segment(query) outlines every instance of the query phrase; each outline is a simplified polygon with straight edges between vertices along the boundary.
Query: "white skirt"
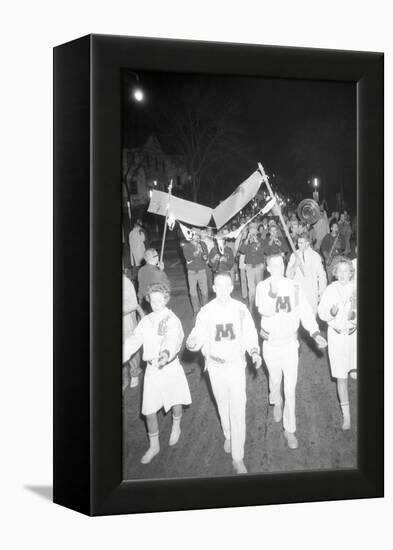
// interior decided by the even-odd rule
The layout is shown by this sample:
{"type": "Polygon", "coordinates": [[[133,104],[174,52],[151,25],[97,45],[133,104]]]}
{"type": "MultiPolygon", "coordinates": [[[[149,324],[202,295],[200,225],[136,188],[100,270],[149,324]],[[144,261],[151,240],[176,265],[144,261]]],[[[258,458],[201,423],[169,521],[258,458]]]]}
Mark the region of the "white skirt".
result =
{"type": "Polygon", "coordinates": [[[330,327],[328,329],[328,352],[330,363],[331,373],[334,378],[339,378],[343,379],[347,378],[349,370],[350,371],[357,368],[357,355],[356,351],[357,341],[357,331],[349,335],[340,334],[330,327]]]}
{"type": "Polygon", "coordinates": [[[178,358],[175,358],[172,362],[167,364],[161,369],[148,364],[146,368],[144,379],[142,414],[147,415],[155,413],[163,407],[167,413],[172,406],[180,404],[188,406],[192,402],[188,384],[183,368],[178,358]]]}

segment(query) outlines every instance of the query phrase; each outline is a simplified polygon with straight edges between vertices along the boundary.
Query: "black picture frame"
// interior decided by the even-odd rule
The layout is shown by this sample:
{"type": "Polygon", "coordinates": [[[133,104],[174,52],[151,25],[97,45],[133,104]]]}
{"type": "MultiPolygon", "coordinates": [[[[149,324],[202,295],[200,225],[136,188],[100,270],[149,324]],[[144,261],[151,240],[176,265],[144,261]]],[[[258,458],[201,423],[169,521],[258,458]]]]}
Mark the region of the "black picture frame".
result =
{"type": "Polygon", "coordinates": [[[89,35],[54,48],[54,502],[89,515],[99,515],[377,497],[382,497],[384,484],[383,302],[383,176],[383,90],[384,58],[382,53],[358,52],[99,35],[89,35]],[[124,66],[132,69],[257,76],[276,78],[354,82],[357,88],[357,150],[359,263],[358,290],[359,311],[358,396],[358,468],[351,470],[321,471],[206,478],[124,481],[122,475],[121,312],[121,70],[124,66]]]}

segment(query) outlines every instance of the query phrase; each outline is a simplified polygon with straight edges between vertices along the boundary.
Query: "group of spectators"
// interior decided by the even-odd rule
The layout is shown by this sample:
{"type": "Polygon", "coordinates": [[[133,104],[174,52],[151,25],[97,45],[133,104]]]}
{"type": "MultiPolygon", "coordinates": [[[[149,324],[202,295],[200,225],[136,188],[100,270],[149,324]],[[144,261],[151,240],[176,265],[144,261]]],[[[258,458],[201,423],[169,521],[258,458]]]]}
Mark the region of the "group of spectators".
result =
{"type": "Polygon", "coordinates": [[[239,280],[242,299],[247,300],[251,313],[254,309],[256,285],[265,278],[266,259],[270,256],[280,254],[284,260],[287,275],[295,278],[298,265],[303,278],[313,280],[307,286],[311,304],[315,311],[321,293],[326,285],[326,277],[329,283],[333,278],[332,270],[335,258],[343,256],[353,259],[357,253],[352,237],[353,231],[349,218],[348,212],[333,212],[329,218],[325,209],[321,207],[319,220],[312,226],[299,220],[295,212],[289,212],[283,216],[297,254],[291,253],[291,247],[285,233],[274,216],[266,217],[248,223],[239,234],[238,229],[247,223],[247,219],[242,217],[225,225],[214,236],[212,228],[193,228],[191,241],[181,241],[187,273],[191,304],[195,315],[208,300],[212,293],[212,281],[215,274],[223,271],[231,273],[234,284],[239,280]]]}

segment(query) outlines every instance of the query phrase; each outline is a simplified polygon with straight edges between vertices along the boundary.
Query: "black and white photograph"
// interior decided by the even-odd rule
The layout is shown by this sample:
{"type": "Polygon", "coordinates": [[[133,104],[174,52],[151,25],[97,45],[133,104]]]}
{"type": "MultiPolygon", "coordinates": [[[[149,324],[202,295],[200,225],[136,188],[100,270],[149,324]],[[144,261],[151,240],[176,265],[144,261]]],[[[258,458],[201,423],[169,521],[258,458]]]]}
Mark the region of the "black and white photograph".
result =
{"type": "Polygon", "coordinates": [[[393,166],[388,144],[393,142],[391,13],[389,2],[257,2],[225,3],[212,0],[189,3],[179,0],[140,2],[22,2],[4,4],[2,15],[2,261],[2,428],[2,523],[0,547],[67,550],[90,546],[96,550],[129,547],[166,550],[182,544],[189,550],[268,547],[308,550],[362,549],[388,546],[393,505],[392,355],[392,298],[393,166]]]}
{"type": "Polygon", "coordinates": [[[127,67],[122,70],[122,148],[121,157],[123,310],[122,314],[123,476],[125,480],[199,477],[357,469],[357,263],[356,84],[347,82],[150,71],[127,67]]]}

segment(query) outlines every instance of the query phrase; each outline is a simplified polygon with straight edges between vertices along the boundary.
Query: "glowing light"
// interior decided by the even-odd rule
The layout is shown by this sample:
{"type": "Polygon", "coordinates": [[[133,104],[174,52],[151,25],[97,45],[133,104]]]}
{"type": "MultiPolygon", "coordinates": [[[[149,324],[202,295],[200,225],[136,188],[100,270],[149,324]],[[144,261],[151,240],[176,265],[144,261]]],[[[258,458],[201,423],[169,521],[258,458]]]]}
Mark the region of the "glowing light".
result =
{"type": "Polygon", "coordinates": [[[149,194],[150,200],[152,197],[153,191],[151,190],[149,190],[149,194]]]}
{"type": "Polygon", "coordinates": [[[138,102],[142,102],[144,99],[144,93],[141,88],[135,88],[133,91],[133,95],[134,99],[138,102]]]}
{"type": "Polygon", "coordinates": [[[157,186],[157,180],[154,180],[153,183],[154,186],[157,186]]]}
{"type": "Polygon", "coordinates": [[[319,187],[318,186],[318,178],[314,178],[313,183],[315,188],[319,187]]]}

